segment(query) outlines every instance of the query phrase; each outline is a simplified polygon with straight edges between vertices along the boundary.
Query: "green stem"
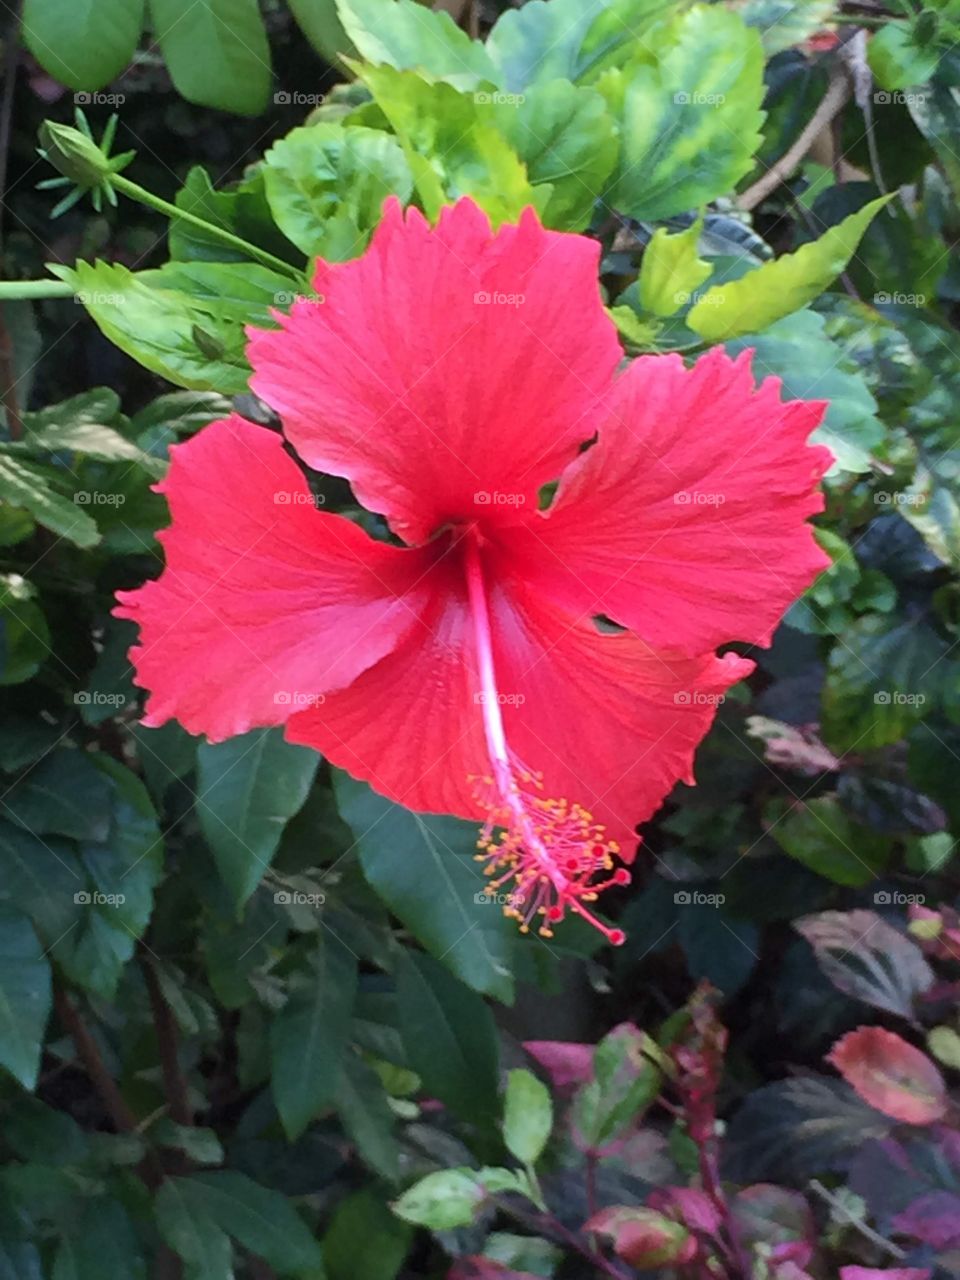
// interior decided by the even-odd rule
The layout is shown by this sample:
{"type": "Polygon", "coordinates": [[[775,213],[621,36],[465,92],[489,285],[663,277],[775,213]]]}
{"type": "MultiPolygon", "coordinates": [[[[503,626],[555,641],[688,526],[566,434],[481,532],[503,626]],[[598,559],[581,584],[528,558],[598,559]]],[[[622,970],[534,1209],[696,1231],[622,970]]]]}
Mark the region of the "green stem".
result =
{"type": "Polygon", "coordinates": [[[75,291],[72,286],[65,282],[50,278],[49,279],[18,281],[0,281],[0,300],[16,300],[72,297],[75,291]]]}
{"type": "Polygon", "coordinates": [[[155,209],[171,219],[185,222],[200,229],[236,249],[243,252],[257,261],[298,281],[302,281],[303,273],[285,261],[218,226],[157,196],[119,173],[109,177],[110,185],[116,190],[139,202],[155,209]]]}

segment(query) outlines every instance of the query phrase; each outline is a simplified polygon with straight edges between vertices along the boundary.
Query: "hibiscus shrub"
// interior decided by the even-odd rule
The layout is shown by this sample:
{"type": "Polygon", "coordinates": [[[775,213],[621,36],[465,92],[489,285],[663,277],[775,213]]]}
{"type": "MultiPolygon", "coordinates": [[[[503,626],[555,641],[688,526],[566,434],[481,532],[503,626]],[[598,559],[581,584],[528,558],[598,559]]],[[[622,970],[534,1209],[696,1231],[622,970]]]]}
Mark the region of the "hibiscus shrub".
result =
{"type": "Polygon", "coordinates": [[[23,46],[83,99],[81,115],[9,32],[4,113],[15,106],[0,292],[0,1115],[0,1280],[523,1278],[658,1275],[685,1280],[937,1280],[960,1275],[960,933],[953,831],[960,826],[960,447],[957,442],[960,14],[955,4],[530,0],[522,4],[350,0],[289,6],[331,66],[313,56],[284,6],[209,7],[219,58],[208,75],[165,3],[150,10],[175,86],[192,101],[253,112],[270,90],[267,31],[278,49],[274,112],[245,126],[179,103],[148,47],[110,84],[141,36],[142,6],[103,3],[104,48],[85,29],[68,48],[74,7],[37,0],[23,8],[23,46]]]}

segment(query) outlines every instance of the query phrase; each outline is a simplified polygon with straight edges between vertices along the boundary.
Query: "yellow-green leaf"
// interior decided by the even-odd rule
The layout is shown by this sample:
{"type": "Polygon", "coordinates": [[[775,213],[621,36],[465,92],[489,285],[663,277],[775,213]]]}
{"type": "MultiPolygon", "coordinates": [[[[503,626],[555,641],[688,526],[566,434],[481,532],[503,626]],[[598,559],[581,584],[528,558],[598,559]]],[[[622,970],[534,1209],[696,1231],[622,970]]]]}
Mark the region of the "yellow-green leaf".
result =
{"type": "Polygon", "coordinates": [[[893,196],[888,194],[873,201],[831,228],[817,240],[804,245],[795,252],[766,263],[738,279],[709,289],[687,314],[686,324],[708,342],[724,341],[749,333],[761,332],[775,322],[805,306],[825,290],[846,267],[873,217],[893,196]]]}
{"type": "Polygon", "coordinates": [[[666,228],[658,228],[644,252],[639,282],[640,301],[645,310],[655,315],[664,317],[673,315],[690,300],[690,296],[713,272],[713,265],[697,256],[702,219],[698,219],[686,230],[672,235],[666,228]]]}

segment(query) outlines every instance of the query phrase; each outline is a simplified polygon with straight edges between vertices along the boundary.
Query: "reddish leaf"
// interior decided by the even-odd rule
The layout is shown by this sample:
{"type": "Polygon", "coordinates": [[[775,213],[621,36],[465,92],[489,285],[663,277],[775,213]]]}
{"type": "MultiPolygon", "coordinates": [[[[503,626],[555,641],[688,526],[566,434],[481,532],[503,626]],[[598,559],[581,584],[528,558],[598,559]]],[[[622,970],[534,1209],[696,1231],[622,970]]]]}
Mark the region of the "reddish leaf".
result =
{"type": "Polygon", "coordinates": [[[615,1206],[601,1210],[592,1216],[584,1226],[584,1231],[593,1232],[610,1240],[617,1255],[629,1264],[639,1269],[670,1263],[689,1262],[697,1253],[697,1244],[682,1225],[651,1209],[615,1206]]]}
{"type": "Polygon", "coordinates": [[[932,987],[934,975],[918,946],[873,911],[857,910],[849,912],[828,911],[804,917],[794,923],[794,927],[810,944],[824,973],[841,992],[881,1009],[906,1017],[912,1017],[914,1000],[932,987]]]}
{"type": "Polygon", "coordinates": [[[592,1078],[594,1045],[559,1041],[526,1041],[523,1047],[547,1072],[556,1088],[563,1088],[587,1082],[592,1078]]]}
{"type": "Polygon", "coordinates": [[[960,1246],[960,1196],[944,1190],[936,1190],[920,1196],[909,1207],[894,1218],[892,1225],[896,1233],[910,1236],[939,1250],[960,1246]]]}
{"type": "Polygon", "coordinates": [[[883,1269],[852,1265],[840,1268],[840,1280],[931,1280],[932,1272],[930,1268],[905,1268],[883,1269]]]}
{"type": "Polygon", "coordinates": [[[894,1033],[879,1027],[861,1027],[849,1033],[836,1043],[827,1058],[866,1102],[886,1115],[910,1124],[929,1124],[943,1116],[948,1106],[944,1082],[937,1068],[927,1055],[894,1033]]]}

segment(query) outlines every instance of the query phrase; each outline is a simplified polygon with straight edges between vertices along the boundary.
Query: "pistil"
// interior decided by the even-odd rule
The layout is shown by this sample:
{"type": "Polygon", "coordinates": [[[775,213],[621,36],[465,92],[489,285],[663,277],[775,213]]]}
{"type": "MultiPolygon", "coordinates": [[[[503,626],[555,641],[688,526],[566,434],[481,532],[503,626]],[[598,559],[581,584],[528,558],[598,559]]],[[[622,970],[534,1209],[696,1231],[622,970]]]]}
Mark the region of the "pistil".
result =
{"type": "Polygon", "coordinates": [[[478,794],[490,813],[478,841],[478,860],[483,863],[492,893],[507,887],[505,914],[517,920],[523,933],[536,922],[540,936],[553,937],[553,926],[564,919],[568,909],[583,918],[616,946],[624,943],[624,931],[605,925],[586,904],[595,902],[602,889],[630,883],[630,873],[623,867],[614,868],[619,844],[606,838],[605,830],[582,805],[544,796],[542,776],[524,766],[508,745],[494,660],[491,623],[478,534],[470,529],[465,536],[465,565],[480,684],[479,696],[491,773],[477,780],[478,794]]]}

